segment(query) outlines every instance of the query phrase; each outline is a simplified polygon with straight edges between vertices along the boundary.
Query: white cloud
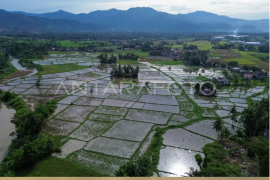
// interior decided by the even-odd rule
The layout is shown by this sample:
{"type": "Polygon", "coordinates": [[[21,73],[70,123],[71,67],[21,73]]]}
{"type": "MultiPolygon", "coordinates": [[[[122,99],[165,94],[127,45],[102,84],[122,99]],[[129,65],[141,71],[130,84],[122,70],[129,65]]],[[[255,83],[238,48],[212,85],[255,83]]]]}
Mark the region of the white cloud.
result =
{"type": "Polygon", "coordinates": [[[260,18],[269,18],[269,0],[236,0],[206,0],[202,1],[194,0],[131,0],[65,0],[53,0],[39,1],[38,4],[36,0],[10,0],[8,1],[4,0],[0,0],[1,8],[11,11],[23,11],[35,13],[53,12],[61,9],[67,11],[74,13],[88,13],[92,11],[99,10],[105,10],[113,8],[124,10],[126,10],[132,7],[151,7],[159,11],[161,11],[176,14],[180,13],[184,14],[196,11],[205,11],[210,12],[221,15],[226,15],[232,17],[248,19],[260,18]]]}

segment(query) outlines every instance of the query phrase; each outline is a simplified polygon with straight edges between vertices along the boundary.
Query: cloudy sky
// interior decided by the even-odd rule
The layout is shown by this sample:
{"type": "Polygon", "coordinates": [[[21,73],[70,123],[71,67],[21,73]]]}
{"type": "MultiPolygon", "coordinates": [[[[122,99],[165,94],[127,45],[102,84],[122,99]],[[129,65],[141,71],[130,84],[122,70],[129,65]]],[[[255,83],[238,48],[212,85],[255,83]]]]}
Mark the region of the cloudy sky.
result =
{"type": "Polygon", "coordinates": [[[184,14],[197,11],[205,11],[210,12],[221,15],[226,15],[235,18],[247,19],[251,20],[258,19],[269,19],[269,0],[211,0],[143,0],[48,0],[44,1],[40,0],[0,0],[0,8],[9,11],[23,11],[31,13],[39,13],[52,12],[62,10],[78,14],[79,13],[88,13],[92,11],[99,10],[107,10],[113,8],[124,10],[126,10],[132,7],[151,7],[159,11],[167,12],[173,14],[177,14],[179,13],[184,14]]]}

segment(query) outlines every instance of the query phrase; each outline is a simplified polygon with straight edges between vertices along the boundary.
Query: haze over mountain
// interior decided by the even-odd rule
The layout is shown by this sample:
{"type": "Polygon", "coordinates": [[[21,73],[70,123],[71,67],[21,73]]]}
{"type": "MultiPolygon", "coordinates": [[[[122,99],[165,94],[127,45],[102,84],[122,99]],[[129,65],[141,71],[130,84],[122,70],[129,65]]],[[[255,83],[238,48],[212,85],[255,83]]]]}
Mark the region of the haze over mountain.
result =
{"type": "Polygon", "coordinates": [[[186,14],[178,14],[176,15],[157,11],[151,8],[131,8],[125,11],[123,10],[112,9],[103,11],[96,11],[88,13],[76,14],[71,13],[60,10],[61,11],[39,14],[35,14],[18,11],[10,12],[3,10],[0,11],[0,29],[5,29],[12,28],[33,30],[42,31],[59,31],[63,32],[78,31],[158,31],[170,31],[174,32],[181,31],[199,31],[222,32],[232,32],[236,30],[239,32],[249,32],[256,33],[269,32],[269,20],[265,19],[261,20],[245,20],[228,17],[202,11],[186,14]]]}

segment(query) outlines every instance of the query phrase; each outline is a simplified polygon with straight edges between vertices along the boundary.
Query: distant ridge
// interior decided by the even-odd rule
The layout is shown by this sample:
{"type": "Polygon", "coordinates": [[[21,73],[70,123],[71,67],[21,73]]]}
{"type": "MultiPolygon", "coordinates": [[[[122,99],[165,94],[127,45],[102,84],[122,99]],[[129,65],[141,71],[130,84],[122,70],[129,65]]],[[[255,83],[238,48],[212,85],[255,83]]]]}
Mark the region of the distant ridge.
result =
{"type": "Polygon", "coordinates": [[[79,14],[75,14],[60,10],[55,12],[36,14],[19,11],[8,12],[4,10],[0,10],[0,29],[13,28],[19,28],[35,30],[52,31],[61,31],[65,32],[76,31],[153,31],[157,32],[168,31],[174,32],[183,31],[198,31],[221,32],[232,32],[237,29],[241,32],[260,33],[265,32],[269,32],[269,20],[244,20],[202,11],[198,11],[186,14],[178,14],[176,15],[157,11],[154,9],[147,7],[138,7],[134,8],[131,8],[125,11],[115,9],[94,11],[87,14],[83,13],[79,14]],[[10,22],[4,20],[8,18],[10,22]]]}

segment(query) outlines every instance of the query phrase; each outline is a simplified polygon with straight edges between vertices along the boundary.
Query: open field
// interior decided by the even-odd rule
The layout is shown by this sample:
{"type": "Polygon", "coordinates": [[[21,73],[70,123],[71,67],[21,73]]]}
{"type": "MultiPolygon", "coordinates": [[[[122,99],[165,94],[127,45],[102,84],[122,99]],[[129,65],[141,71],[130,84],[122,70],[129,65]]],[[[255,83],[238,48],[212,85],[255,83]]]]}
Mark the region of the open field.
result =
{"type": "MultiPolygon", "coordinates": [[[[218,139],[218,134],[212,125],[214,120],[220,118],[224,119],[225,125],[232,132],[232,122],[228,113],[231,107],[235,105],[239,114],[250,104],[252,98],[257,101],[268,95],[268,90],[264,87],[269,84],[268,80],[251,80],[251,86],[226,86],[218,88],[216,97],[204,97],[197,94],[193,85],[200,82],[209,81],[215,76],[222,76],[223,68],[192,67],[189,73],[189,68],[185,66],[181,60],[174,61],[170,58],[158,56],[149,57],[149,53],[138,50],[126,51],[116,50],[112,52],[103,52],[109,55],[121,53],[134,53],[140,55],[139,60],[118,60],[116,64],[100,64],[97,57],[101,52],[69,52],[49,51],[49,56],[42,60],[32,59],[34,63],[42,65],[44,71],[39,72],[40,78],[40,85],[36,83],[39,77],[35,75],[4,83],[0,83],[0,89],[16,93],[22,97],[28,107],[34,107],[38,102],[53,99],[57,99],[57,107],[42,130],[41,135],[53,141],[57,147],[62,149],[62,153],[56,153],[43,159],[31,168],[19,170],[18,176],[61,176],[66,177],[85,176],[114,176],[114,172],[124,163],[128,161],[135,161],[139,156],[144,155],[151,158],[154,163],[150,169],[148,176],[154,175],[159,176],[184,176],[193,166],[195,170],[199,168],[193,155],[200,154],[204,156],[202,148],[205,144],[213,142],[218,139]],[[137,65],[141,68],[137,79],[114,78],[110,76],[111,70],[118,65],[137,65]],[[59,90],[60,84],[66,87],[59,90]],[[79,86],[73,87],[73,83],[79,86]]],[[[247,65],[256,65],[269,70],[268,63],[251,56],[252,52],[241,52],[237,50],[213,50],[211,42],[207,41],[195,41],[186,43],[196,45],[201,50],[209,50],[209,58],[221,62],[237,61],[240,66],[247,65]]],[[[64,47],[76,47],[99,43],[96,41],[85,41],[76,43],[68,41],[57,41],[64,47]]],[[[183,45],[176,45],[176,40],[170,40],[169,43],[174,43],[173,48],[183,49],[183,45]]],[[[99,48],[117,48],[109,42],[107,45],[99,48]]],[[[238,122],[235,127],[242,128],[242,123],[238,122]]],[[[178,40],[181,41],[192,41],[192,38],[178,40]]],[[[155,40],[155,44],[161,42],[155,40]]]]}
{"type": "Polygon", "coordinates": [[[88,67],[84,66],[80,66],[76,64],[60,64],[56,65],[46,65],[42,67],[44,67],[44,71],[39,72],[40,76],[41,75],[56,73],[67,72],[71,71],[84,69],[88,67]]]}

